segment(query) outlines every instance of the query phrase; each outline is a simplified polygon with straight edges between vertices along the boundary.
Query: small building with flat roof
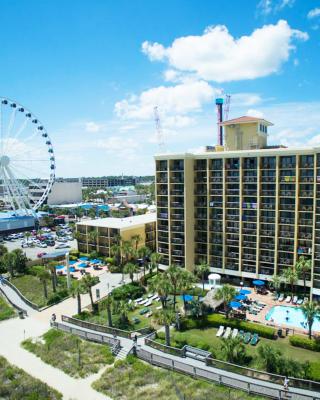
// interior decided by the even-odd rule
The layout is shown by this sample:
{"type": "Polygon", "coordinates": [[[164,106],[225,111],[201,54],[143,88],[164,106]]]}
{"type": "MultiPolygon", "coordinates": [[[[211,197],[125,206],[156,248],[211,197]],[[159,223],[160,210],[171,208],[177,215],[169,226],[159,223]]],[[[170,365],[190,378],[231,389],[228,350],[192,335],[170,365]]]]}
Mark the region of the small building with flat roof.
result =
{"type": "Polygon", "coordinates": [[[142,215],[123,218],[104,218],[82,221],[76,224],[78,247],[79,251],[87,253],[95,251],[105,256],[111,256],[110,250],[112,246],[121,240],[122,241],[128,241],[132,240],[139,235],[140,239],[137,247],[146,246],[153,250],[155,249],[156,213],[149,213],[142,215]]]}

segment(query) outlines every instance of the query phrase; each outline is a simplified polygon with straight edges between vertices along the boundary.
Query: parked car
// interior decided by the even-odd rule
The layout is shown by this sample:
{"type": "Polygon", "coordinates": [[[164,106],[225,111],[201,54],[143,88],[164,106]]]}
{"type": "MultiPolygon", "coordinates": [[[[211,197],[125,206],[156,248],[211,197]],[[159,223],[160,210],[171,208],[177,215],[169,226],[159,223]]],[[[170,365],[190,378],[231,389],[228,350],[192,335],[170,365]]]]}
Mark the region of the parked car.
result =
{"type": "Polygon", "coordinates": [[[39,258],[41,258],[48,253],[45,252],[41,252],[37,254],[38,259],[39,258]]]}
{"type": "Polygon", "coordinates": [[[57,245],[56,244],[55,249],[61,249],[70,248],[71,246],[67,244],[62,243],[57,245]]]}

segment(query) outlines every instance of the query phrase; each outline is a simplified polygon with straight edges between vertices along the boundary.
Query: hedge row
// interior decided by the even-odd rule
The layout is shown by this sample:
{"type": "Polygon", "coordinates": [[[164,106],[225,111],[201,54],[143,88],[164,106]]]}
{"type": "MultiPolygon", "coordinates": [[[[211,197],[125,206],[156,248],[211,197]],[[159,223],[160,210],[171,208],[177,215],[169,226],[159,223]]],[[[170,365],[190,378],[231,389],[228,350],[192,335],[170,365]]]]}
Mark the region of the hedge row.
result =
{"type": "Polygon", "coordinates": [[[309,338],[298,335],[293,335],[289,337],[290,343],[292,346],[299,347],[310,350],[318,352],[320,352],[320,340],[310,339],[309,338]]]}
{"type": "Polygon", "coordinates": [[[227,326],[237,329],[259,334],[262,337],[270,339],[276,339],[276,331],[274,328],[266,326],[244,321],[236,319],[231,319],[219,314],[212,314],[207,316],[200,319],[186,319],[182,321],[181,326],[181,330],[196,329],[200,329],[212,327],[217,327],[217,329],[220,325],[227,326]]]}

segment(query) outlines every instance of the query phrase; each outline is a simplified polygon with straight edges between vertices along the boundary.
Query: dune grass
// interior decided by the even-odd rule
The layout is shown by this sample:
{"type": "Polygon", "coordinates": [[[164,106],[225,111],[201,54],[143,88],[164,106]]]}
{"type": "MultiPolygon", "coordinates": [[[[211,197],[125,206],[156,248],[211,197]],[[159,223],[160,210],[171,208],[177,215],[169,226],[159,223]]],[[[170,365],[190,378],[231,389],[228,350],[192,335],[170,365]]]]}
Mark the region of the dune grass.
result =
{"type": "Polygon", "coordinates": [[[0,321],[2,321],[11,318],[16,315],[15,311],[14,310],[7,302],[4,298],[0,296],[0,321]]]}
{"type": "Polygon", "coordinates": [[[76,336],[53,329],[51,329],[40,338],[36,339],[28,339],[22,342],[22,346],[27,350],[33,353],[43,361],[53,366],[62,370],[69,375],[77,378],[79,377],[83,378],[99,371],[104,366],[114,363],[114,358],[109,348],[105,345],[101,345],[82,340],[76,336]]]}
{"type": "Polygon", "coordinates": [[[161,399],[172,400],[178,400],[184,398],[190,400],[207,399],[224,400],[228,399],[233,400],[254,400],[263,398],[250,395],[244,392],[220,386],[198,379],[194,379],[185,375],[151,366],[139,360],[132,356],[128,356],[125,360],[117,361],[114,366],[108,369],[104,372],[99,380],[93,383],[93,388],[109,396],[114,399],[129,400],[157,400],[161,399]]]}
{"type": "Polygon", "coordinates": [[[41,381],[29,375],[21,369],[18,368],[8,363],[6,359],[0,356],[0,398],[6,400],[18,400],[22,399],[29,400],[62,400],[62,395],[58,392],[41,381]]]}

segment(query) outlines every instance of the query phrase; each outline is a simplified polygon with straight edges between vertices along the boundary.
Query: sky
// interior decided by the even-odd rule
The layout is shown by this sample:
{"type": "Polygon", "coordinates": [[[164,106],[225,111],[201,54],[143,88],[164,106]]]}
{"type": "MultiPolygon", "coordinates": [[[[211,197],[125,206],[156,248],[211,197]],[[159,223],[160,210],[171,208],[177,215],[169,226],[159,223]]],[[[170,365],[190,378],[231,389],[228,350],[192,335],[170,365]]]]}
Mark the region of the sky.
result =
{"type": "Polygon", "coordinates": [[[164,152],[180,152],[201,151],[205,145],[215,145],[217,140],[215,98],[231,94],[229,118],[245,115],[260,116],[274,123],[269,132],[269,143],[293,146],[318,146],[320,142],[320,0],[231,0],[224,2],[205,0],[164,0],[160,1],[134,0],[76,0],[0,0],[0,23],[2,35],[0,50],[0,95],[13,99],[24,105],[39,117],[52,139],[56,157],[56,175],[67,177],[112,175],[148,175],[154,172],[154,154],[160,153],[154,118],[154,106],[158,107],[164,141],[164,152]]]}

